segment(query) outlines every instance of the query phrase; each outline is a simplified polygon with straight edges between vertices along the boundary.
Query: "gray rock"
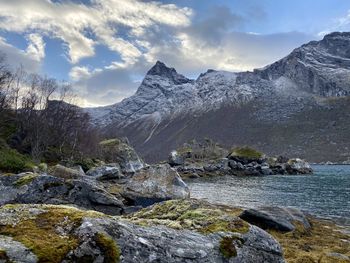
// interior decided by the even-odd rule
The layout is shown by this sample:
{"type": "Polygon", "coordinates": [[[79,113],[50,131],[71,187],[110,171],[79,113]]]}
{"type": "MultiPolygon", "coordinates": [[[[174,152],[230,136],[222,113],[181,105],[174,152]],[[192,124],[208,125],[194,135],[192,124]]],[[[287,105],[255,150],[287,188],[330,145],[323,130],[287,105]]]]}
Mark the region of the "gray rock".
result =
{"type": "Polygon", "coordinates": [[[11,203],[36,204],[71,204],[88,209],[92,209],[109,214],[117,215],[122,213],[124,206],[123,202],[124,200],[121,196],[113,195],[106,190],[102,184],[94,180],[86,180],[80,179],[66,180],[61,178],[48,175],[39,175],[21,186],[15,185],[21,177],[21,175],[14,175],[12,176],[0,176],[0,205],[11,203]]]}
{"type": "Polygon", "coordinates": [[[118,164],[108,164],[106,165],[101,166],[88,170],[90,171],[87,171],[86,175],[91,176],[97,179],[101,180],[120,179],[124,177],[124,176],[121,172],[120,168],[118,164]]]}
{"type": "MultiPolygon", "coordinates": [[[[152,226],[141,226],[131,223],[128,219],[117,217],[109,217],[102,214],[97,214],[90,211],[83,211],[65,206],[27,205],[22,205],[9,208],[0,208],[0,219],[4,212],[9,221],[3,224],[8,225],[13,220],[28,220],[27,211],[40,209],[41,213],[31,215],[30,220],[35,220],[43,213],[50,211],[64,209],[65,216],[56,224],[62,226],[60,231],[48,234],[60,235],[67,237],[73,234],[78,240],[78,246],[69,251],[62,262],[115,262],[119,260],[124,263],[145,262],[161,262],[178,263],[182,262],[205,263],[217,262],[246,263],[258,262],[281,263],[285,262],[283,258],[281,246],[273,237],[261,229],[251,225],[245,234],[237,233],[219,232],[206,235],[190,230],[177,230],[163,226],[156,225],[152,226]],[[220,243],[225,236],[233,239],[232,244],[237,252],[237,255],[230,258],[225,258],[220,250],[220,243]],[[81,223],[72,225],[68,223],[72,217],[81,217],[81,223]],[[104,242],[99,242],[102,236],[104,242]]],[[[36,262],[36,258],[24,246],[17,242],[12,242],[9,238],[5,237],[9,242],[0,243],[0,248],[4,247],[9,256],[18,259],[18,262],[36,262]]],[[[47,222],[41,221],[42,227],[46,227],[47,222]]],[[[51,243],[46,245],[50,247],[51,243]]]]}
{"type": "Polygon", "coordinates": [[[264,207],[257,209],[251,209],[245,210],[241,213],[240,218],[254,225],[256,225],[264,229],[274,229],[283,232],[289,232],[294,231],[296,227],[295,222],[301,223],[305,230],[311,227],[309,222],[305,215],[300,211],[298,209],[277,207],[264,207]]]}
{"type": "Polygon", "coordinates": [[[176,199],[188,198],[190,193],[188,188],[181,178],[178,173],[167,164],[160,165],[156,165],[147,167],[142,169],[134,174],[126,183],[124,187],[124,191],[123,196],[134,201],[134,205],[139,205],[146,206],[163,200],[176,199]]]}
{"type": "Polygon", "coordinates": [[[79,169],[69,168],[59,164],[56,165],[50,169],[49,173],[54,176],[57,177],[59,177],[65,179],[74,179],[79,178],[83,176],[85,176],[85,174],[82,169],[79,169]]]}
{"type": "Polygon", "coordinates": [[[124,142],[118,139],[110,139],[112,140],[107,140],[100,143],[101,147],[101,151],[104,159],[110,162],[116,163],[120,166],[122,173],[133,173],[141,169],[145,166],[144,162],[142,160],[131,146],[124,142]]]}
{"type": "Polygon", "coordinates": [[[169,160],[168,162],[171,166],[175,166],[182,165],[184,164],[184,160],[183,156],[182,156],[176,151],[172,151],[169,156],[169,160]]]}
{"type": "MultiPolygon", "coordinates": [[[[4,262],[12,262],[31,263],[36,263],[38,260],[36,256],[26,247],[21,243],[12,239],[11,237],[0,235],[0,251],[5,251],[6,255],[8,261],[5,260],[4,262]]],[[[0,262],[3,262],[1,257],[0,262]]]]}
{"type": "Polygon", "coordinates": [[[298,158],[294,159],[291,159],[288,161],[286,169],[289,174],[308,174],[312,173],[312,169],[310,165],[305,161],[298,158]]]}

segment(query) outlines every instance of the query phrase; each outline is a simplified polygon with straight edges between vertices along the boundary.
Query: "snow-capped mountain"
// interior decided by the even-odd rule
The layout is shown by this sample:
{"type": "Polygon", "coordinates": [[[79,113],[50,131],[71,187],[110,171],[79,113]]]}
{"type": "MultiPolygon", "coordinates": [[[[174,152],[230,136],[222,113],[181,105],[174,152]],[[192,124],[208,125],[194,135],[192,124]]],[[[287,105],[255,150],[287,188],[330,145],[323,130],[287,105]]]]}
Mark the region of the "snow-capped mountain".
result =
{"type": "MultiPolygon", "coordinates": [[[[153,155],[155,150],[165,153],[185,141],[194,138],[211,137],[225,143],[238,144],[237,138],[241,138],[241,143],[247,143],[253,140],[235,133],[236,125],[245,125],[244,129],[262,130],[265,124],[275,125],[284,123],[288,126],[289,121],[307,110],[321,110],[325,107],[329,107],[327,98],[339,98],[350,95],[350,33],[333,33],[325,36],[322,41],[313,41],[296,49],[288,56],[262,69],[246,72],[235,73],[211,70],[201,74],[196,80],[188,79],[163,63],[158,61],[149,71],[135,94],[119,103],[106,107],[87,109],[95,123],[104,128],[110,136],[116,135],[126,135],[142,153],[153,155]],[[224,110],[226,119],[228,113],[231,119],[225,124],[219,119],[224,110]],[[222,128],[219,132],[212,128],[214,124],[222,128]],[[242,114],[250,121],[237,118],[242,114]],[[194,128],[193,123],[198,123],[194,128]]],[[[246,136],[253,136],[250,131],[244,132],[246,136]]],[[[255,144],[262,140],[257,136],[255,144]]],[[[262,142],[261,148],[265,150],[262,142]]]]}

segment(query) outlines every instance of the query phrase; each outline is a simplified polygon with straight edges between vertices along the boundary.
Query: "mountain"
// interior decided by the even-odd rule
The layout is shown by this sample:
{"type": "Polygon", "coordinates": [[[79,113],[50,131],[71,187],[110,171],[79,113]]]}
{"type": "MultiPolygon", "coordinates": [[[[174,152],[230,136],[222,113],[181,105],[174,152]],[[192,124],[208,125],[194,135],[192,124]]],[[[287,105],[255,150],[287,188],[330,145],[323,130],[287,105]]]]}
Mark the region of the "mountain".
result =
{"type": "Polygon", "coordinates": [[[196,80],[188,79],[163,63],[158,61],[149,71],[135,94],[119,103],[106,107],[87,109],[95,123],[101,127],[108,136],[126,136],[146,160],[150,162],[164,159],[171,150],[194,138],[201,139],[208,137],[228,147],[235,145],[251,145],[271,155],[280,153],[290,156],[299,156],[315,162],[324,161],[342,161],[350,159],[350,33],[341,33],[337,32],[325,36],[321,41],[313,41],[296,49],[288,56],[264,68],[248,72],[235,73],[211,70],[201,74],[196,80]]]}

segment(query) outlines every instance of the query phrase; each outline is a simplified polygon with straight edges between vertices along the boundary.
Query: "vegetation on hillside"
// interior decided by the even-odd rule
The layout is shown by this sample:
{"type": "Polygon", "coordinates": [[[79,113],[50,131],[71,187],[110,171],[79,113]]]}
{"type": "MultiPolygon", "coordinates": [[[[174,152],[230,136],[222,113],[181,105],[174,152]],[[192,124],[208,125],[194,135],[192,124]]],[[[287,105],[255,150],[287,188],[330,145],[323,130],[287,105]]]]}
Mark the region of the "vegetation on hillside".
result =
{"type": "Polygon", "coordinates": [[[80,161],[86,158],[95,156],[98,143],[100,141],[98,132],[90,123],[89,116],[78,107],[74,106],[75,98],[71,86],[67,83],[36,74],[29,74],[21,68],[14,70],[8,66],[4,55],[0,55],[0,140],[2,140],[0,151],[0,170],[15,172],[23,170],[30,158],[38,163],[43,162],[54,163],[63,160],[76,160],[80,161]]]}

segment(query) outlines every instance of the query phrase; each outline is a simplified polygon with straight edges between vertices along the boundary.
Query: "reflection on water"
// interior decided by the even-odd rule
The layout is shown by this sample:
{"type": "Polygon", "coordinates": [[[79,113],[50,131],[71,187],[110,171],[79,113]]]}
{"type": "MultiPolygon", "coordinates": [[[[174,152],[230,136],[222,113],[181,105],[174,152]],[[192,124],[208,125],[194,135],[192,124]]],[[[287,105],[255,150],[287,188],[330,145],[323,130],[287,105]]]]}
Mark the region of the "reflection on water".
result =
{"type": "Polygon", "coordinates": [[[188,181],[192,197],[204,199],[214,203],[222,203],[235,206],[249,207],[268,206],[274,205],[295,207],[320,217],[336,219],[340,223],[350,225],[350,166],[341,165],[327,166],[317,165],[313,167],[315,171],[313,175],[308,175],[288,176],[282,175],[258,177],[233,177],[229,176],[204,179],[199,179],[188,181]]]}

